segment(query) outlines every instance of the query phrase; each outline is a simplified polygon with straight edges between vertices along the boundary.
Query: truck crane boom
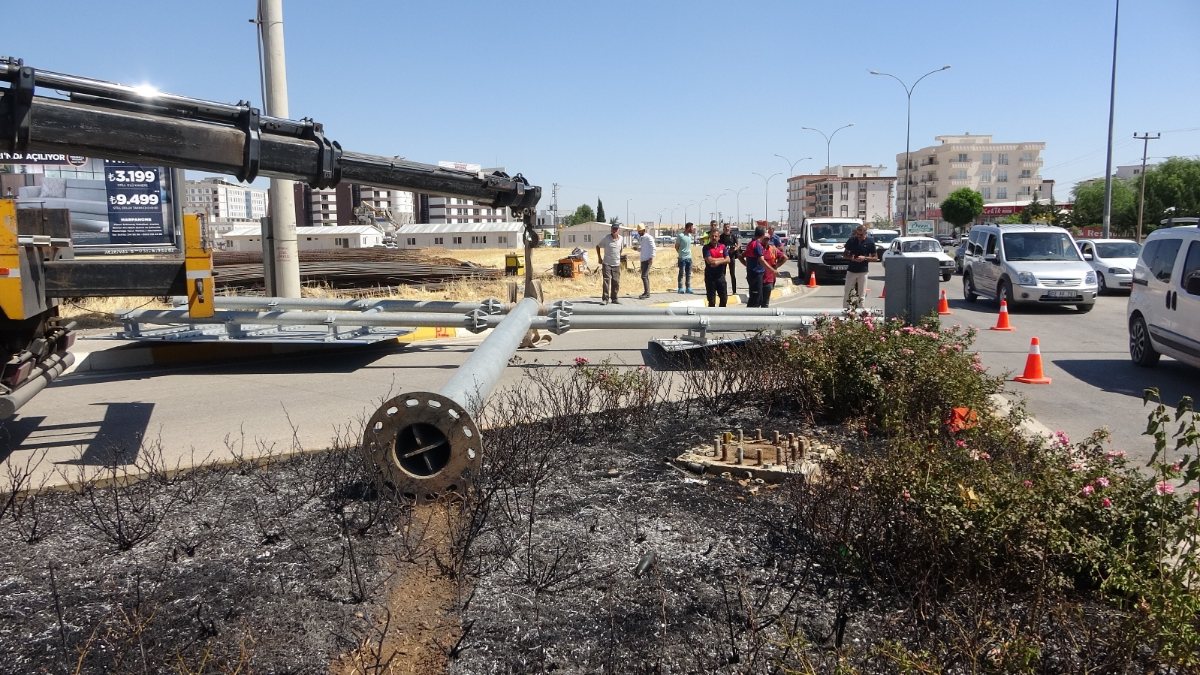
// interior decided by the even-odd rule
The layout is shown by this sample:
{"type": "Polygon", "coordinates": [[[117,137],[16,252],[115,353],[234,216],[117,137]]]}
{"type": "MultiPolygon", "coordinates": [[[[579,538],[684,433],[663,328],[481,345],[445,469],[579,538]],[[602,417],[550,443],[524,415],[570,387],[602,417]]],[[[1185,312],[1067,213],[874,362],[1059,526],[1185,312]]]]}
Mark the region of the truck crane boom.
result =
{"type": "MultiPolygon", "coordinates": [[[[247,102],[228,104],[169,94],[151,93],[127,85],[34,69],[15,57],[0,57],[0,149],[13,153],[40,152],[70,154],[234,175],[243,182],[262,175],[305,182],[317,189],[347,181],[382,188],[469,199],[496,208],[508,207],[521,216],[526,226],[526,295],[533,287],[529,257],[536,239],[533,213],[542,191],[519,174],[511,177],[500,171],[485,175],[389,157],[347,151],[325,136],[323,126],[310,119],[294,120],[265,116],[247,102]]],[[[127,261],[74,259],[66,210],[16,209],[16,201],[0,198],[0,419],[8,417],[71,365],[72,325],[59,318],[58,301],[62,297],[188,295],[192,316],[212,316],[211,254],[195,216],[184,216],[184,259],[127,261]]]]}
{"type": "Polygon", "coordinates": [[[260,175],[302,181],[318,188],[330,187],[344,180],[372,186],[471,199],[495,208],[508,207],[518,212],[535,207],[542,191],[519,175],[512,178],[500,172],[487,176],[394,158],[342,150],[340,144],[325,137],[322,125],[309,119],[298,121],[265,116],[246,102],[227,104],[168,94],[150,94],[133,87],[88,78],[36,70],[11,57],[0,57],[0,80],[9,84],[0,91],[0,139],[9,152],[35,151],[69,153],[234,175],[247,182],[260,175]],[[36,95],[39,88],[67,93],[68,99],[36,95]]]}

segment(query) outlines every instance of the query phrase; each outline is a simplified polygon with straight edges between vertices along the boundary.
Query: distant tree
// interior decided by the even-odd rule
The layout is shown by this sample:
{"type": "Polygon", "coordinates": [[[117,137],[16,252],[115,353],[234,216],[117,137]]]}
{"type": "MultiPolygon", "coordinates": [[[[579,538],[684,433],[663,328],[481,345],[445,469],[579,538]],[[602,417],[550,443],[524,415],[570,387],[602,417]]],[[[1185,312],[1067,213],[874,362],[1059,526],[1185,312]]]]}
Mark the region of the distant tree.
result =
{"type": "Polygon", "coordinates": [[[622,225],[618,217],[614,216],[608,221],[611,225],[622,225]]]}
{"type": "MultiPolygon", "coordinates": [[[[1200,216],[1200,160],[1172,157],[1145,173],[1145,189],[1144,232],[1150,232],[1159,225],[1160,220],[1169,216],[1200,216]],[[1175,209],[1168,213],[1171,208],[1175,209]]],[[[1140,187],[1140,181],[1131,181],[1131,186],[1136,192],[1140,187]]],[[[1133,214],[1136,222],[1136,200],[1133,214]]]]}
{"type": "MultiPolygon", "coordinates": [[[[1074,204],[1069,224],[1077,228],[1101,226],[1103,221],[1104,197],[1105,189],[1103,180],[1090,180],[1076,185],[1072,192],[1074,204]]],[[[1132,234],[1136,227],[1136,189],[1130,182],[1115,177],[1112,182],[1111,230],[1115,233],[1132,234]]]]}
{"type": "Polygon", "coordinates": [[[973,189],[964,187],[952,192],[941,204],[942,217],[957,228],[961,228],[974,221],[983,211],[983,199],[981,194],[973,189]]]}
{"type": "Polygon", "coordinates": [[[1039,200],[1039,194],[1034,192],[1031,202],[1023,208],[1019,215],[1019,222],[1026,224],[1037,223],[1050,223],[1052,211],[1049,205],[1042,204],[1039,200]]]}
{"type": "Polygon", "coordinates": [[[1005,216],[997,221],[1001,224],[1017,224],[1025,222],[1022,218],[1022,214],[1018,213],[1010,214],[1005,216]]]}
{"type": "Polygon", "coordinates": [[[564,225],[569,227],[575,225],[587,222],[591,222],[597,220],[595,214],[589,205],[584,204],[579,206],[575,211],[564,219],[564,225]]]}
{"type": "Polygon", "coordinates": [[[871,224],[874,229],[893,229],[893,223],[891,219],[882,214],[877,214],[872,218],[872,222],[871,224]]]}
{"type": "Polygon", "coordinates": [[[597,208],[595,214],[596,221],[601,222],[605,222],[605,213],[602,201],[598,198],[597,208]]]}

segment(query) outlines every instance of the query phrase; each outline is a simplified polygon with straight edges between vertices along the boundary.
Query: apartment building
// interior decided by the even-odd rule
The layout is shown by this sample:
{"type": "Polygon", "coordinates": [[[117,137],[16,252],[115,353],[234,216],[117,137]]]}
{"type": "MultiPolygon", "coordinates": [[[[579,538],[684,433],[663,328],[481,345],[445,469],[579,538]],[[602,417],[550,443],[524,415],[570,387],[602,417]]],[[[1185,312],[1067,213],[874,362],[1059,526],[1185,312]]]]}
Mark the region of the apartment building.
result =
{"type": "Polygon", "coordinates": [[[327,226],[345,226],[357,224],[356,208],[367,206],[381,218],[388,218],[398,224],[415,223],[415,209],[416,197],[412,192],[393,190],[351,183],[343,183],[331,188],[315,189],[303,183],[296,183],[294,187],[298,226],[316,227],[327,226]]]}
{"type": "Polygon", "coordinates": [[[267,214],[268,198],[266,190],[232,182],[220,177],[212,177],[199,180],[188,180],[184,181],[183,208],[185,213],[198,214],[205,216],[206,221],[220,221],[230,223],[256,223],[267,214]]]}
{"type": "Polygon", "coordinates": [[[884,167],[868,165],[840,165],[829,168],[824,174],[809,174],[790,177],[787,184],[787,224],[789,233],[798,231],[804,217],[841,217],[858,218],[868,222],[879,216],[891,220],[896,177],[880,175],[884,167]]]}
{"type": "Polygon", "coordinates": [[[1045,147],[1045,142],[994,143],[991,135],[936,135],[937,145],[911,150],[906,168],[904,152],[897,155],[899,185],[896,196],[898,213],[907,210],[907,220],[940,217],[940,203],[952,192],[966,186],[980,192],[984,202],[1030,201],[1044,186],[1040,171],[1043,162],[1041,154],[1045,147]]]}

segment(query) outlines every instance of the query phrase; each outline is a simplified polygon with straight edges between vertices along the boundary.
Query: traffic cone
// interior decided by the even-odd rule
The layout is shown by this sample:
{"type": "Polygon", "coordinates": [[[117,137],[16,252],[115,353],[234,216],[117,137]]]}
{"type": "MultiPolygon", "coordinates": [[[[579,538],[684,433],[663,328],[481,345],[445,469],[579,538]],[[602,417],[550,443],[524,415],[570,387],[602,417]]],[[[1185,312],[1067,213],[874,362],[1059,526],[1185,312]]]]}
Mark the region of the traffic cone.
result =
{"type": "Polygon", "coordinates": [[[879,297],[880,299],[884,299],[886,296],[886,285],[884,285],[881,289],[881,293],[879,297]]]}
{"type": "Polygon", "coordinates": [[[949,307],[946,292],[943,288],[940,293],[940,297],[938,307],[938,315],[948,315],[952,313],[949,307]]]}
{"type": "Polygon", "coordinates": [[[1014,378],[1015,381],[1028,384],[1051,384],[1051,379],[1044,376],[1039,341],[1037,337],[1031,338],[1031,345],[1023,375],[1014,378]]]}
{"type": "Polygon", "coordinates": [[[1009,315],[1006,300],[1001,298],[997,324],[990,330],[1001,331],[1012,331],[1014,330],[1009,321],[1009,315]]]}
{"type": "Polygon", "coordinates": [[[818,287],[815,275],[815,271],[811,271],[809,279],[807,283],[807,288],[816,288],[818,287]]]}

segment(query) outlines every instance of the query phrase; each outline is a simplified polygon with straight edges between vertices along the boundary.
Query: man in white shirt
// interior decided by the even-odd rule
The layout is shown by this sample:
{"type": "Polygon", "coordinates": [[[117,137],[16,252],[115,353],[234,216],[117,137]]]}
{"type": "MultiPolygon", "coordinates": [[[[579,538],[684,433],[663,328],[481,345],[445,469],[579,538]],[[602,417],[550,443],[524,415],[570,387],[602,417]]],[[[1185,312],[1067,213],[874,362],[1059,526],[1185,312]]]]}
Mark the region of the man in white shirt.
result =
{"type": "Polygon", "coordinates": [[[611,302],[619,304],[618,295],[619,291],[621,267],[621,254],[626,244],[625,239],[620,234],[619,225],[613,224],[610,233],[601,238],[596,248],[597,255],[601,265],[602,277],[602,293],[601,304],[605,305],[611,302]]]}
{"type": "Polygon", "coordinates": [[[643,294],[638,299],[646,299],[650,297],[650,293],[649,272],[652,266],[656,251],[656,243],[652,234],[648,234],[646,228],[643,224],[639,224],[637,227],[639,245],[640,272],[644,290],[643,294]]]}

